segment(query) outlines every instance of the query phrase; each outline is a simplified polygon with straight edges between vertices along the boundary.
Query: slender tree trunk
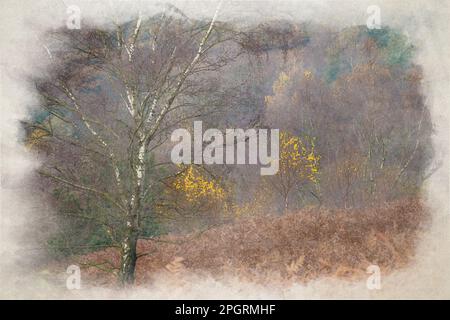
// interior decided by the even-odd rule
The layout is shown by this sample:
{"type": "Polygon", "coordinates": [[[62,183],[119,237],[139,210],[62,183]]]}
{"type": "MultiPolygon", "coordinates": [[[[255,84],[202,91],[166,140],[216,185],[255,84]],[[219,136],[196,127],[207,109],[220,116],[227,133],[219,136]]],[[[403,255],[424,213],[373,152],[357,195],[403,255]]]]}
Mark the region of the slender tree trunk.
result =
{"type": "Polygon", "coordinates": [[[133,285],[135,278],[135,270],[137,258],[137,253],[136,255],[137,247],[137,235],[131,229],[129,233],[125,238],[122,243],[121,252],[121,262],[119,274],[119,280],[121,285],[124,286],[133,285]]]}
{"type": "Polygon", "coordinates": [[[145,172],[145,166],[144,159],[146,150],[144,141],[141,134],[139,142],[140,142],[136,159],[136,166],[135,170],[136,176],[135,187],[129,203],[129,211],[127,215],[126,228],[126,236],[125,236],[121,246],[121,262],[119,276],[120,285],[124,286],[133,285],[135,278],[135,270],[137,258],[137,240],[138,238],[143,190],[143,184],[145,172]]]}
{"type": "Polygon", "coordinates": [[[283,214],[286,214],[288,212],[289,202],[289,194],[285,194],[284,199],[284,207],[283,214]]]}

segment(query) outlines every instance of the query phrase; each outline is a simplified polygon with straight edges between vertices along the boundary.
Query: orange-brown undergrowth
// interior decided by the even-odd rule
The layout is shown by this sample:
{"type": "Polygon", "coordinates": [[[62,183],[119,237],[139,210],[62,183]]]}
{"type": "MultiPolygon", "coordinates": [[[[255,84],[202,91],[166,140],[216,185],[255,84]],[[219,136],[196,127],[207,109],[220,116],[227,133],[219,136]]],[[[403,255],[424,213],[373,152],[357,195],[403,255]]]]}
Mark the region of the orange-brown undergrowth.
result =
{"type": "MultiPolygon", "coordinates": [[[[343,277],[356,277],[364,275],[368,266],[374,264],[378,265],[384,273],[405,266],[414,255],[417,242],[429,217],[418,199],[404,199],[372,208],[344,210],[332,210],[321,208],[311,208],[279,217],[259,216],[239,220],[232,224],[212,228],[199,234],[183,236],[166,236],[151,240],[140,240],[138,247],[139,258],[136,273],[137,283],[147,283],[158,272],[162,271],[172,274],[179,274],[184,272],[207,273],[214,276],[229,274],[257,281],[270,278],[285,281],[297,281],[304,282],[326,276],[343,277]]],[[[119,257],[114,248],[83,256],[82,261],[97,267],[85,267],[85,274],[97,284],[114,283],[115,275],[101,270],[118,265],[119,257]]]]}

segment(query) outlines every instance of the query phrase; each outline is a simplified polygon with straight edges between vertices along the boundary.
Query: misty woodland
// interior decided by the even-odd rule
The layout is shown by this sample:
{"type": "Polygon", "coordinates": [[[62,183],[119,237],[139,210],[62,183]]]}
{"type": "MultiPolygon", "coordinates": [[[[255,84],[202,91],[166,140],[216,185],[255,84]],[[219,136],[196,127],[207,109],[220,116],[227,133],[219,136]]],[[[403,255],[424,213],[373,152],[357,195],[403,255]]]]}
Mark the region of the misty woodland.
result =
{"type": "MultiPolygon", "coordinates": [[[[49,210],[42,244],[47,250],[46,269],[64,271],[71,263],[80,266],[86,282],[103,285],[128,285],[150,281],[160,273],[200,272],[212,275],[233,274],[257,281],[265,277],[304,282],[324,276],[358,278],[370,264],[389,271],[406,265],[414,255],[416,243],[427,220],[419,195],[422,184],[434,172],[428,168],[433,152],[431,145],[432,128],[429,111],[422,93],[422,70],[414,63],[415,47],[402,31],[385,26],[371,29],[364,25],[339,29],[313,23],[277,20],[254,23],[242,21],[226,22],[220,20],[220,11],[206,19],[192,19],[172,5],[164,5],[154,17],[137,17],[121,25],[113,22],[101,28],[84,25],[80,30],[63,28],[48,32],[45,41],[51,65],[42,76],[29,79],[39,97],[39,104],[31,108],[30,116],[23,121],[25,146],[42,161],[33,179],[34,190],[48,204],[49,210]],[[279,129],[279,167],[275,174],[260,175],[260,166],[249,165],[249,160],[217,163],[172,163],[171,153],[176,143],[170,137],[179,128],[193,135],[194,121],[201,121],[204,129],[215,128],[225,133],[227,128],[259,131],[279,129]]],[[[244,135],[239,143],[248,157],[252,137],[244,135]]]]}

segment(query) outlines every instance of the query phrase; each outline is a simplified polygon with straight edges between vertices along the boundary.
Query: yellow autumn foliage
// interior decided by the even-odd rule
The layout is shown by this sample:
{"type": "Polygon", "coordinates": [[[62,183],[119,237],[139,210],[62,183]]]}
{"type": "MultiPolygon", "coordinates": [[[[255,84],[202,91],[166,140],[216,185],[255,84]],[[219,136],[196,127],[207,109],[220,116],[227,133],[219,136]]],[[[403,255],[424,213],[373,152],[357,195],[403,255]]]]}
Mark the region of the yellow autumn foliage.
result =
{"type": "Polygon", "coordinates": [[[216,201],[225,199],[225,190],[215,181],[207,178],[197,169],[193,165],[189,165],[173,182],[174,189],[183,193],[187,201],[192,203],[197,201],[204,200],[211,200],[216,201]]]}
{"type": "Polygon", "coordinates": [[[299,137],[290,134],[286,132],[280,132],[280,171],[283,176],[289,175],[293,175],[303,180],[308,180],[314,183],[318,182],[317,178],[319,171],[319,164],[320,156],[316,154],[315,149],[314,139],[307,136],[304,137],[303,140],[299,137]]]}
{"type": "MultiPolygon", "coordinates": [[[[288,84],[291,79],[291,77],[287,74],[285,72],[281,72],[278,77],[274,82],[272,87],[273,93],[273,95],[265,96],[265,103],[266,107],[270,107],[275,101],[276,97],[285,94],[284,91],[288,84]]],[[[312,71],[308,70],[303,71],[303,75],[306,80],[309,80],[313,79],[313,75],[312,71]]]]}
{"type": "Polygon", "coordinates": [[[308,80],[312,79],[313,75],[311,71],[307,70],[305,70],[304,73],[304,77],[308,80]]]}
{"type": "Polygon", "coordinates": [[[280,92],[286,85],[290,79],[290,78],[285,72],[281,72],[278,78],[274,83],[272,89],[273,87],[273,93],[276,94],[280,92]]]}
{"type": "Polygon", "coordinates": [[[45,130],[39,128],[35,128],[30,134],[27,139],[26,147],[31,148],[34,146],[38,145],[44,137],[49,136],[49,133],[45,130]]]}
{"type": "Polygon", "coordinates": [[[275,81],[272,87],[273,92],[273,96],[265,96],[265,102],[266,106],[269,106],[273,103],[275,96],[282,93],[283,90],[289,82],[290,78],[285,72],[281,72],[278,77],[275,81]]]}

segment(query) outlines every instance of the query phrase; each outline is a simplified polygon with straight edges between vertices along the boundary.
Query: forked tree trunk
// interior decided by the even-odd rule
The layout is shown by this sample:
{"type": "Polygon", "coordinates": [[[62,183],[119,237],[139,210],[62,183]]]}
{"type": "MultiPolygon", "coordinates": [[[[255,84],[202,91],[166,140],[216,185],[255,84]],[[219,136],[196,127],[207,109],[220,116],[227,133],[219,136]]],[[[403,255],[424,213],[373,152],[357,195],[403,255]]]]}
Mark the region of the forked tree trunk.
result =
{"type": "Polygon", "coordinates": [[[124,286],[128,286],[133,284],[135,279],[135,270],[137,258],[136,250],[137,244],[137,235],[130,233],[124,240],[122,243],[121,254],[121,263],[119,273],[119,277],[120,285],[124,286]]]}

